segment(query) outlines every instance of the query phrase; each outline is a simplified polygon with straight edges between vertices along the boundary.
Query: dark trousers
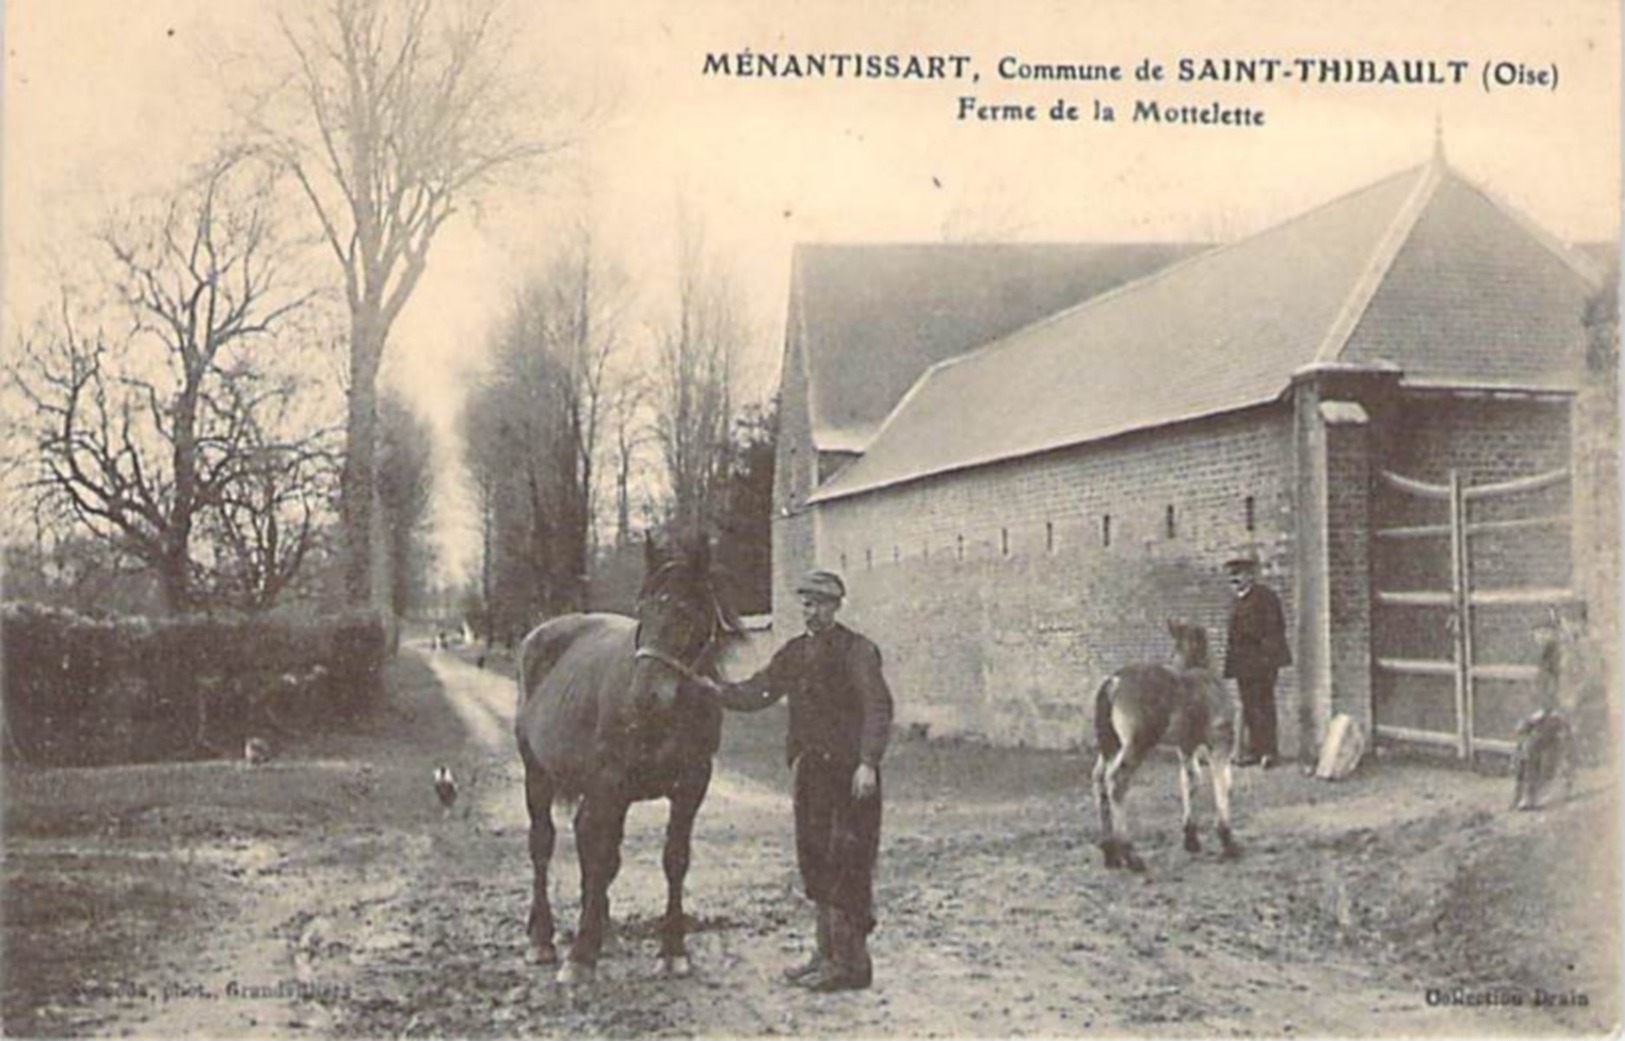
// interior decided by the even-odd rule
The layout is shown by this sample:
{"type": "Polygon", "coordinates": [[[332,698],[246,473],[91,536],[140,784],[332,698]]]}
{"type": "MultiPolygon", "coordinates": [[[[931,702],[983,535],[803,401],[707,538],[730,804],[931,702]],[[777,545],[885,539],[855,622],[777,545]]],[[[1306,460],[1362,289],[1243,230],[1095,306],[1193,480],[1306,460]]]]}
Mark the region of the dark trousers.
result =
{"type": "Polygon", "coordinates": [[[1276,707],[1274,689],[1278,671],[1272,669],[1236,677],[1246,731],[1246,741],[1243,751],[1247,757],[1256,758],[1263,756],[1278,757],[1276,707]]]}
{"type": "Polygon", "coordinates": [[[852,777],[857,765],[810,752],[800,755],[795,763],[794,793],[797,857],[805,892],[816,903],[827,904],[852,916],[868,932],[874,925],[872,884],[879,843],[882,804],[878,775],[875,793],[866,799],[856,800],[851,795],[852,777]]]}

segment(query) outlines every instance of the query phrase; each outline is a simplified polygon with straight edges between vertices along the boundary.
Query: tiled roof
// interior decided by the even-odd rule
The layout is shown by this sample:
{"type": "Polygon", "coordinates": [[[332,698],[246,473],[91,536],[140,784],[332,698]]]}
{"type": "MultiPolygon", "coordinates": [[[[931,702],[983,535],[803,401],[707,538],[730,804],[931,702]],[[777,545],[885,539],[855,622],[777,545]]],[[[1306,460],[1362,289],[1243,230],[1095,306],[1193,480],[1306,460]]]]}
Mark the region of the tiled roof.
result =
{"type": "Polygon", "coordinates": [[[927,368],[1077,303],[1145,275],[1205,248],[1189,244],[916,244],[854,245],[810,244],[796,247],[788,336],[798,337],[808,369],[813,440],[821,450],[860,450],[901,397],[927,368]]]}
{"type": "Polygon", "coordinates": [[[1588,269],[1591,260],[1562,253],[1541,233],[1466,181],[1450,175],[1442,178],[1390,266],[1362,319],[1342,351],[1341,360],[1361,362],[1381,359],[1398,364],[1412,382],[1508,384],[1573,388],[1582,380],[1586,333],[1582,322],[1590,287],[1576,275],[1575,264],[1588,269]]]}
{"type": "Polygon", "coordinates": [[[1617,269],[1620,259],[1620,244],[1616,242],[1581,242],[1573,244],[1573,248],[1600,272],[1607,271],[1611,266],[1617,269]]]}
{"type": "Polygon", "coordinates": [[[1270,401],[1285,392],[1296,369],[1315,362],[1388,360],[1427,380],[1471,382],[1483,375],[1524,384],[1574,386],[1578,321],[1590,267],[1435,161],[1364,188],[1243,241],[1195,256],[956,358],[937,363],[913,386],[858,459],[810,496],[814,502],[1270,401]]]}

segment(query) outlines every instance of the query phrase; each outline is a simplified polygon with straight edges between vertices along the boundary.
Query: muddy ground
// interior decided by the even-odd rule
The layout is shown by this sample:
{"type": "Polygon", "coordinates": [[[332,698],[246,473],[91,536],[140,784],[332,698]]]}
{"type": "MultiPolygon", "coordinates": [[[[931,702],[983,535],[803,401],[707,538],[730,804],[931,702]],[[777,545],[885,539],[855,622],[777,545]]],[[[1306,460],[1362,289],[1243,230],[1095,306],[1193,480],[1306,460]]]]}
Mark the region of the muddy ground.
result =
{"type": "MultiPolygon", "coordinates": [[[[523,961],[529,874],[522,789],[509,735],[512,682],[445,653],[411,652],[391,667],[389,707],[355,729],[301,738],[262,768],[219,762],[11,773],[5,778],[3,950],[0,1007],[6,1036],[302,1037],[696,1036],[1264,1036],[1606,1033],[1618,1023],[1616,795],[1605,773],[1584,776],[1578,798],[1538,813],[1508,813],[1509,780],[1393,758],[1370,762],[1352,782],[1329,786],[1289,769],[1243,771],[1237,794],[1240,862],[1181,851],[1172,761],[1147,766],[1130,797],[1148,878],[1103,870],[1082,756],[899,739],[889,756],[873,990],[813,997],[776,980],[808,940],[809,913],[795,885],[780,709],[729,720],[716,782],[698,823],[688,894],[694,976],[672,981],[657,976],[655,925],[665,897],[659,858],[664,806],[635,807],[613,897],[618,936],[594,986],[565,989],[523,961]],[[442,762],[464,779],[464,799],[444,817],[430,790],[432,768],[442,762]],[[1457,987],[1477,1005],[1437,1003],[1457,987]]],[[[562,826],[552,887],[562,927],[575,923],[575,849],[562,826]]]]}

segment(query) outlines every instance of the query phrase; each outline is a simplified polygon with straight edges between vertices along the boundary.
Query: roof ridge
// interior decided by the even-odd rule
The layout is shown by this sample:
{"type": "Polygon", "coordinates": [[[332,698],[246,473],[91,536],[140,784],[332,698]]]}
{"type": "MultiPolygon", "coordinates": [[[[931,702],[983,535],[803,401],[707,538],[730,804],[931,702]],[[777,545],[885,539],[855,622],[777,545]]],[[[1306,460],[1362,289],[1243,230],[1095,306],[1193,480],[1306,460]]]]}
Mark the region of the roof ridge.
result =
{"type": "Polygon", "coordinates": [[[1446,175],[1453,172],[1439,151],[1420,168],[1417,183],[1396,212],[1392,222],[1377,243],[1365,272],[1358,278],[1315,353],[1315,362],[1332,361],[1341,355],[1420,219],[1446,175]]]}
{"type": "Polygon", "coordinates": [[[995,340],[932,364],[920,376],[893,408],[871,438],[866,449],[878,441],[919,387],[941,370],[967,360],[984,356],[1011,345],[1028,334],[1179,271],[1192,264],[1218,256],[1286,228],[1338,204],[1386,185],[1400,177],[1413,174],[1417,168],[1409,167],[1404,170],[1351,190],[1278,223],[1233,242],[1216,245],[1130,281],[1014,330],[995,340]]]}

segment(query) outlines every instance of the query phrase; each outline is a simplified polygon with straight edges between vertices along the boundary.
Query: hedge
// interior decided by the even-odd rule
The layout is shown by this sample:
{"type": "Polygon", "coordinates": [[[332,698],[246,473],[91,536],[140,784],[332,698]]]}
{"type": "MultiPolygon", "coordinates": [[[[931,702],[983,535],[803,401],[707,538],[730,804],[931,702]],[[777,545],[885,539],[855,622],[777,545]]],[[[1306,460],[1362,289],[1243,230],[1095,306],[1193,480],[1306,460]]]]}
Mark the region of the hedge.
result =
{"type": "Polygon", "coordinates": [[[4,697],[5,757],[32,764],[81,765],[238,753],[249,735],[277,739],[279,733],[334,722],[361,712],[378,693],[380,672],[388,652],[388,630],[378,613],[356,612],[310,619],[202,616],[167,619],[136,617],[98,619],[33,604],[11,603],[0,606],[0,687],[4,697]]]}

